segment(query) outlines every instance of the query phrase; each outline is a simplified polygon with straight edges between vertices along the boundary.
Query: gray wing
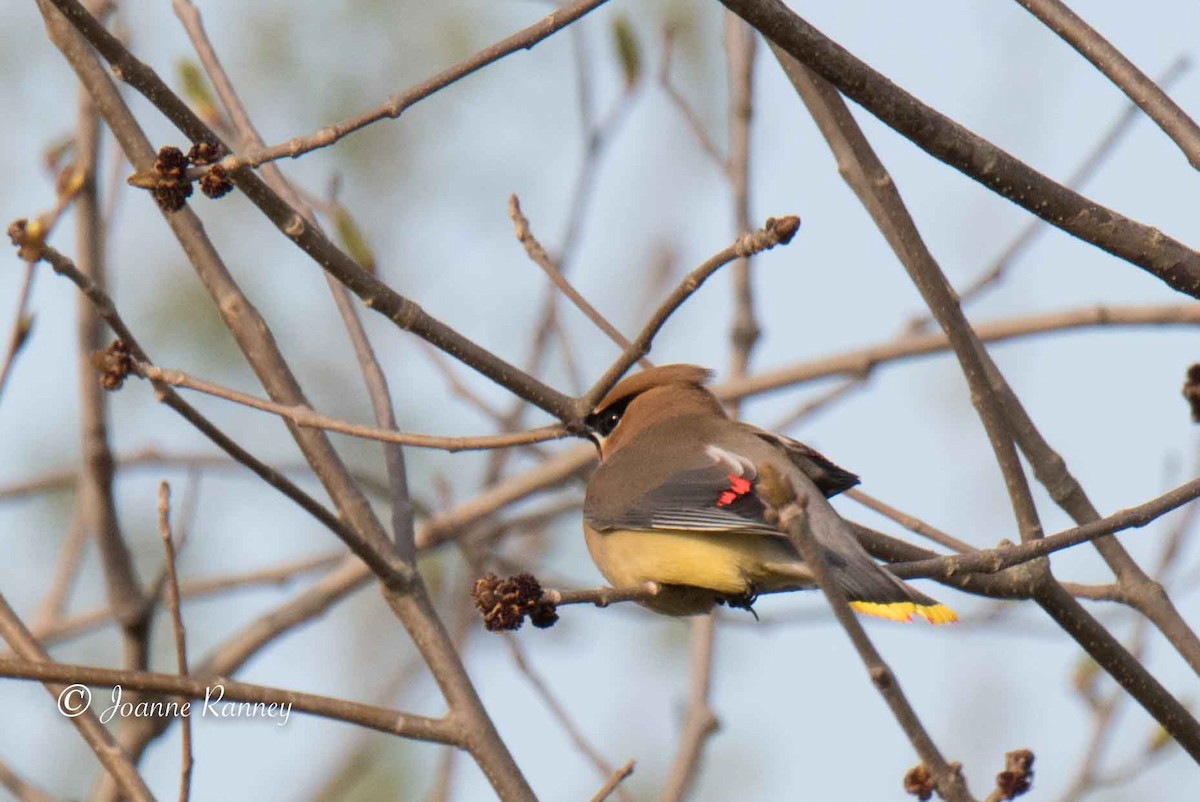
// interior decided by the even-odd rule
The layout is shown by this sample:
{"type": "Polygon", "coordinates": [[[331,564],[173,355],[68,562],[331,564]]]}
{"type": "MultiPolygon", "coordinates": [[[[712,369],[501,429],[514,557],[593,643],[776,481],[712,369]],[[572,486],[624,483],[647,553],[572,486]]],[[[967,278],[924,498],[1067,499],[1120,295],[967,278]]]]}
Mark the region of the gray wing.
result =
{"type": "Polygon", "coordinates": [[[758,474],[749,459],[715,446],[707,446],[704,452],[710,464],[669,474],[665,479],[618,509],[601,509],[589,499],[584,511],[590,526],[599,531],[622,529],[729,532],[740,532],[779,535],[774,512],[759,498],[757,490],[758,474]]]}

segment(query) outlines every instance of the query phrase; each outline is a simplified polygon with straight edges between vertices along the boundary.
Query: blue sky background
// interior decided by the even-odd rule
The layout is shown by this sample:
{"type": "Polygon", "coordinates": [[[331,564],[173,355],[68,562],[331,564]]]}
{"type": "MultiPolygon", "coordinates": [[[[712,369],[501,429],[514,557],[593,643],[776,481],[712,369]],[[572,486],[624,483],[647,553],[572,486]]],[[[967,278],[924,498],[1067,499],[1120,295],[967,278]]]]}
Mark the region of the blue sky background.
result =
{"type": "MultiPolygon", "coordinates": [[[[546,246],[560,243],[583,150],[571,34],[508,58],[390,121],[282,167],[316,194],[340,174],[342,198],[370,239],[382,277],[441,319],[510,360],[523,361],[546,281],[515,242],[505,203],[514,191],[546,246]]],[[[721,148],[726,144],[721,8],[714,3],[622,1],[601,8],[578,27],[594,78],[594,113],[604,116],[621,91],[610,31],[616,14],[627,15],[641,41],[646,76],[605,152],[570,274],[579,289],[626,333],[642,325],[646,279],[663,251],[688,270],[733,240],[728,187],[656,84],[664,20],[680,25],[673,76],[721,148]]],[[[903,799],[899,779],[916,758],[816,593],[762,600],[763,625],[737,615],[718,635],[713,706],[722,722],[699,778],[695,799],[903,799]]],[[[1127,104],[1123,94],[1013,2],[893,3],[794,3],[796,11],[910,92],[1056,179],[1069,173],[1127,104]]],[[[753,218],[799,213],[804,225],[792,245],[756,258],[753,277],[764,335],[752,364],[764,370],[887,340],[921,307],[918,294],[838,174],[827,148],[768,52],[757,59],[751,182],[753,218]]],[[[201,4],[212,40],[267,141],[274,143],[360,111],[546,14],[544,3],[278,2],[201,4]]],[[[1007,750],[1028,746],[1037,754],[1037,799],[1054,799],[1071,779],[1090,733],[1090,714],[1070,685],[1081,651],[1030,604],[1015,607],[998,623],[978,624],[993,604],[936,587],[965,620],[958,628],[868,625],[943,752],[962,763],[977,795],[985,796],[1007,750]]],[[[1196,438],[1178,391],[1187,365],[1199,357],[1194,330],[1126,328],[1029,339],[991,351],[1039,425],[1104,514],[1145,500],[1195,474],[1196,438]]],[[[861,391],[792,432],[863,477],[865,490],[980,547],[1017,537],[999,474],[953,358],[941,355],[882,368],[861,391]]],[[[638,798],[653,799],[669,770],[687,697],[687,624],[631,609],[568,609],[555,629],[518,633],[531,660],[601,753],[614,764],[638,758],[629,786],[638,798]]],[[[220,202],[193,201],[239,282],[263,312],[318,410],[365,423],[371,411],[320,271],[236,194],[220,202]]],[[[159,364],[256,393],[258,388],[148,196],[122,189],[110,249],[115,299],[159,364]]],[[[437,689],[418,671],[398,694],[387,686],[412,660],[407,637],[374,590],[366,590],[259,654],[240,675],[251,681],[440,713],[437,689]]],[[[37,325],[0,403],[1,485],[78,461],[72,285],[40,269],[31,305],[37,325]]],[[[31,3],[12,3],[0,36],[0,99],[9,110],[0,219],[38,214],[54,202],[40,154],[74,127],[76,89],[31,3]]],[[[296,715],[282,729],[262,722],[198,722],[194,799],[309,799],[361,739],[351,728],[296,715]]],[[[942,268],[960,287],[984,269],[1026,222],[1026,213],[938,162],[856,109],[942,268]]],[[[268,489],[237,473],[205,476],[181,569],[185,578],[262,567],[337,549],[333,537],[268,489]]],[[[967,310],[978,321],[1099,304],[1179,304],[1188,301],[1149,275],[1056,230],[1045,230],[1000,288],[967,310]]],[[[486,704],[540,797],[586,799],[601,784],[510,662],[504,642],[475,630],[466,654],[486,704]]],[[[1142,118],[1083,193],[1193,245],[1200,181],[1167,136],[1142,118]]],[[[36,684],[0,682],[0,758],[60,796],[86,794],[95,761],[36,684]]],[[[72,515],[69,493],[0,504],[0,590],[23,615],[31,615],[45,592],[72,515]]],[[[485,433],[488,421],[451,395],[412,338],[372,315],[367,323],[393,386],[402,428],[446,434],[485,433]]],[[[1078,10],[1148,74],[1160,74],[1179,54],[1195,57],[1200,5],[1154,0],[1135,5],[1103,0],[1078,10]]],[[[654,360],[728,365],[729,276],[719,275],[674,316],[655,345],[654,360]]],[[[174,453],[212,453],[212,448],[136,381],[112,397],[113,440],[119,455],[151,447],[174,453]]],[[[354,799],[423,799],[439,757],[438,748],[369,735],[376,751],[354,799]]],[[[192,660],[303,587],[299,582],[185,607],[192,660]]],[[[163,559],[154,526],[155,485],[165,474],[182,495],[184,475],[142,470],[118,481],[119,510],[143,577],[153,576],[163,559]]],[[[178,86],[175,64],[192,51],[167,2],[122,3],[134,51],[178,86]]],[[[189,399],[265,459],[284,464],[299,457],[282,425],[258,413],[201,397],[189,399]]],[[[415,492],[434,501],[443,476],[460,502],[477,490],[483,457],[409,451],[415,492]]],[[[541,570],[587,587],[600,583],[571,513],[526,549],[545,552],[541,570]]],[[[1096,793],[1094,800],[1189,799],[1198,771],[1175,750],[1128,787],[1096,793]]],[[[596,378],[617,352],[580,314],[563,309],[585,380],[596,378]]],[[[179,728],[149,750],[143,768],[157,795],[176,793],[179,728]]],[[[1145,662],[1180,697],[1197,699],[1196,678],[1163,641],[1153,640],[1145,662]]],[[[116,665],[120,647],[111,629],[52,650],[63,661],[116,665]]],[[[1116,719],[1112,764],[1122,765],[1154,731],[1148,716],[1130,708],[1116,719]]],[[[766,426],[827,384],[755,399],[744,415],[766,426]]],[[[1077,548],[1053,561],[1060,578],[1106,581],[1095,552],[1077,548]]],[[[453,556],[427,566],[444,604],[470,580],[453,556]]],[[[1172,519],[1121,536],[1135,557],[1149,565],[1172,519]]],[[[92,548],[71,610],[102,604],[103,584],[92,548]]],[[[7,328],[22,268],[13,254],[0,274],[0,323],[7,328]]],[[[130,100],[156,146],[183,140],[139,97],[130,100]]],[[[484,777],[464,759],[455,784],[459,800],[487,798],[484,777]]],[[[382,476],[378,447],[339,439],[350,463],[382,476]]],[[[1184,109],[1200,114],[1200,71],[1188,72],[1171,92],[1184,109]]],[[[174,670],[169,627],[157,623],[154,668],[174,670]]],[[[1194,576],[1175,598],[1189,621],[1200,619],[1194,576]]],[[[1071,522],[1036,488],[1047,532],[1071,522]]],[[[465,382],[498,405],[507,394],[462,370],[465,382]]],[[[1132,618],[1111,605],[1094,611],[1126,635],[1132,618]]],[[[846,499],[844,513],[898,532],[846,499]]],[[[570,390],[559,357],[542,378],[570,390]]],[[[1189,544],[1179,561],[1185,576],[1200,558],[1189,544]]],[[[69,222],[54,243],[74,252],[69,222]]]]}

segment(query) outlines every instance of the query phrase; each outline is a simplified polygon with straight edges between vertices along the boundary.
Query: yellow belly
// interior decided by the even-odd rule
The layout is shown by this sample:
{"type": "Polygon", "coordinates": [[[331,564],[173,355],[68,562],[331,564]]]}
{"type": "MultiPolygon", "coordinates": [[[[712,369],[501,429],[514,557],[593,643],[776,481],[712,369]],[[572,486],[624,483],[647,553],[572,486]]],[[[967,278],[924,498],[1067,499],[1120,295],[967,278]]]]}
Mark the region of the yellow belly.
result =
{"type": "Polygon", "coordinates": [[[673,531],[627,531],[599,533],[585,526],[585,538],[593,560],[607,580],[615,587],[628,587],[650,582],[668,586],[659,597],[647,604],[650,608],[677,615],[705,612],[712,607],[717,596],[738,596],[766,590],[802,586],[794,572],[781,573],[778,568],[796,561],[779,538],[750,534],[677,532],[673,531]]]}

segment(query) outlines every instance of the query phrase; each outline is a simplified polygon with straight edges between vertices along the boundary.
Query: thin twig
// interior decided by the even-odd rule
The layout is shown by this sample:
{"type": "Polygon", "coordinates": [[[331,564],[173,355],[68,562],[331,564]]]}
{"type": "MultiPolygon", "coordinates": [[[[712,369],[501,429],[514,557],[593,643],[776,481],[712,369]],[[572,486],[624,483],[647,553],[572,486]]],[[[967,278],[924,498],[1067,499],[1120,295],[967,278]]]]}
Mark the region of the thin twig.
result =
{"type": "MultiPolygon", "coordinates": [[[[1055,451],[1041,434],[1015,394],[988,357],[989,378],[1012,425],[1018,444],[1028,460],[1038,480],[1047,490],[1052,498],[1077,524],[1084,525],[1099,519],[1100,513],[1088,497],[1082,486],[1069,470],[1065,460],[1055,451]]],[[[1150,619],[1196,674],[1200,676],[1200,637],[1180,613],[1160,583],[1154,581],[1137,563],[1116,538],[1100,537],[1093,540],[1094,547],[1115,575],[1124,597],[1144,615],[1150,619]]],[[[1200,726],[1189,714],[1185,722],[1192,718],[1194,756],[1200,759],[1200,726]]],[[[1125,652],[1119,644],[1115,644],[1119,656],[1125,652]]],[[[1145,679],[1145,673],[1139,671],[1137,675],[1145,679]]]]}
{"type": "Polygon", "coordinates": [[[597,401],[610,390],[637,360],[649,353],[654,338],[673,313],[717,270],[738,258],[750,256],[790,242],[799,227],[799,218],[791,216],[780,218],[768,218],[763,228],[755,232],[741,235],[734,244],[719,252],[688,274],[660,305],[629,348],[616,361],[577,404],[579,418],[591,411],[597,401]]]}
{"type": "Polygon", "coordinates": [[[892,520],[909,530],[956,552],[965,553],[976,551],[975,547],[913,516],[903,512],[856,488],[852,488],[843,494],[879,514],[892,520]]]}
{"type": "Polygon", "coordinates": [[[407,433],[346,422],[319,414],[308,407],[279,404],[194,378],[180,371],[163,369],[148,363],[137,361],[134,365],[134,371],[143,378],[177,387],[190,389],[283,417],[301,427],[322,429],[361,438],[416,447],[438,449],[453,452],[468,450],[482,450],[548,441],[569,436],[564,426],[554,425],[519,433],[468,437],[446,437],[407,433]]]}
{"type": "MultiPolygon", "coordinates": [[[[514,223],[516,236],[533,262],[538,265],[558,289],[606,335],[622,350],[631,349],[631,343],[597,310],[576,289],[562,274],[546,252],[531,230],[528,220],[521,210],[518,197],[514,193],[509,200],[509,214],[514,223]]],[[[654,366],[643,358],[640,362],[645,369],[654,366]]]]}
{"type": "MultiPolygon", "coordinates": [[[[272,147],[255,147],[217,162],[227,172],[259,166],[267,162],[285,158],[296,158],[313,150],[331,145],[350,134],[383,119],[395,119],[412,106],[485,67],[515,52],[529,49],[602,5],[607,0],[578,0],[562,7],[530,26],[486,48],[404,91],[387,98],[382,104],[358,116],[330,124],[307,136],[295,137],[272,147]]],[[[65,3],[58,7],[70,16],[71,7],[65,3]]]]}
{"type": "Polygon", "coordinates": [[[1118,511],[1112,515],[1051,535],[1017,544],[1008,544],[996,549],[974,550],[966,553],[935,558],[892,568],[902,576],[947,577],[962,573],[984,572],[994,573],[1082,543],[1130,529],[1143,527],[1172,511],[1200,497],[1200,479],[1195,479],[1140,505],[1118,511]]]}
{"type": "Polygon", "coordinates": [[[605,802],[612,793],[619,787],[622,782],[634,772],[636,761],[631,758],[626,764],[615,770],[605,783],[592,798],[590,802],[605,802]]]}

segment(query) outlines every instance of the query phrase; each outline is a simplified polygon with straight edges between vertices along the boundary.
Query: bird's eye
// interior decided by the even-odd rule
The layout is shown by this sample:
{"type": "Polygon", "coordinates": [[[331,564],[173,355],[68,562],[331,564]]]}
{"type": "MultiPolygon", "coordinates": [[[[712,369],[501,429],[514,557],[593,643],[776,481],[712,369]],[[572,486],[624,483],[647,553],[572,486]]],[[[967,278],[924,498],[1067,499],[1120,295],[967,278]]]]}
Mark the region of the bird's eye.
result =
{"type": "Polygon", "coordinates": [[[598,432],[602,436],[608,436],[616,427],[620,421],[623,410],[611,409],[605,411],[600,417],[596,427],[598,432]]]}
{"type": "Polygon", "coordinates": [[[608,437],[619,424],[628,405],[630,399],[626,399],[608,406],[588,417],[585,422],[592,431],[600,437],[608,437]]]}

